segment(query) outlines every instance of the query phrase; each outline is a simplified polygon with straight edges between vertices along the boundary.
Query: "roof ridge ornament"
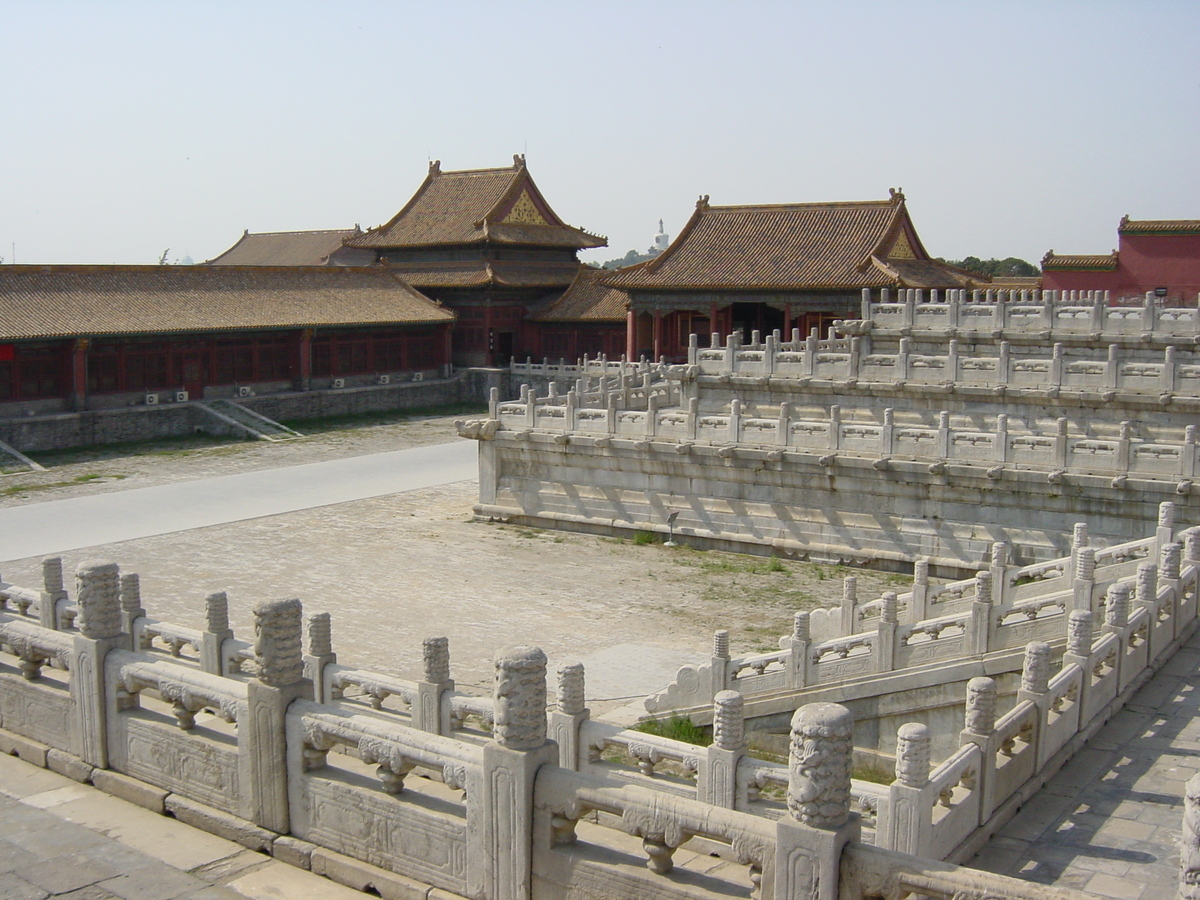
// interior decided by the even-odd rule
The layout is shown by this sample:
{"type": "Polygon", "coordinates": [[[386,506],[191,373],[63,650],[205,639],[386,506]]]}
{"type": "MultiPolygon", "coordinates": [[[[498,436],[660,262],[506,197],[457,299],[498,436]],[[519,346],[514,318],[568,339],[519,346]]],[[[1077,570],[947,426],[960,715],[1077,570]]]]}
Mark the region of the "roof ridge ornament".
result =
{"type": "Polygon", "coordinates": [[[699,196],[695,207],[700,210],[709,208],[709,201],[710,197],[707,193],[699,196]]]}
{"type": "Polygon", "coordinates": [[[513,154],[514,166],[518,169],[522,169],[526,168],[525,154],[513,154]]]}
{"type": "Polygon", "coordinates": [[[440,160],[432,160],[429,164],[429,175],[437,175],[441,174],[440,165],[440,160]]]}
{"type": "Polygon", "coordinates": [[[889,188],[889,199],[895,203],[905,202],[905,196],[902,187],[896,188],[889,188]]]}

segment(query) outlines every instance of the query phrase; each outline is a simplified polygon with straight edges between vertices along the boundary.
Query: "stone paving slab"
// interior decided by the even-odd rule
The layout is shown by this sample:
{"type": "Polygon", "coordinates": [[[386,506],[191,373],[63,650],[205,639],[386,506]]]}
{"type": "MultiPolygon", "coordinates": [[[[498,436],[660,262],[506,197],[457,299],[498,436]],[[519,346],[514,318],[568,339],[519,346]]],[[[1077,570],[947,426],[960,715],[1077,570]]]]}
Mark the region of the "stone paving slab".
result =
{"type": "Polygon", "coordinates": [[[1184,784],[1200,767],[1199,717],[1200,693],[1193,684],[1200,661],[1200,631],[1132,699],[1126,709],[1118,713],[967,865],[1032,881],[1081,889],[1098,897],[1125,900],[1169,900],[1177,887],[1184,784]]]}
{"type": "Polygon", "coordinates": [[[0,755],[0,897],[4,900],[251,900],[360,900],[363,894],[239,846],[7,755],[0,755]]]}

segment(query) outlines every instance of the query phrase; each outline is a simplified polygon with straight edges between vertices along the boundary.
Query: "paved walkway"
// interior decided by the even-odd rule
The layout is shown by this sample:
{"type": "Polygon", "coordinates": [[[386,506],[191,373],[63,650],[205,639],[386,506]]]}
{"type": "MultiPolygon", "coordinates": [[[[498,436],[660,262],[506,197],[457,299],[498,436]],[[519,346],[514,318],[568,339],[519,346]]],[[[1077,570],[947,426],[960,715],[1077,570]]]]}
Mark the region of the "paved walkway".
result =
{"type": "Polygon", "coordinates": [[[14,560],[336,504],[477,478],[476,443],[462,440],[449,443],[161,485],[0,509],[0,561],[14,560]]]}
{"type": "Polygon", "coordinates": [[[1199,631],[1068,764],[1010,822],[968,865],[1033,881],[1084,890],[1098,897],[1131,900],[1167,900],[1174,897],[1178,881],[1179,850],[1185,783],[1200,770],[1200,687],[1195,676],[1200,668],[1200,635],[1199,631]]]}
{"type": "Polygon", "coordinates": [[[184,900],[362,900],[364,894],[119,799],[13,757],[0,755],[0,897],[10,900],[184,900]]]}

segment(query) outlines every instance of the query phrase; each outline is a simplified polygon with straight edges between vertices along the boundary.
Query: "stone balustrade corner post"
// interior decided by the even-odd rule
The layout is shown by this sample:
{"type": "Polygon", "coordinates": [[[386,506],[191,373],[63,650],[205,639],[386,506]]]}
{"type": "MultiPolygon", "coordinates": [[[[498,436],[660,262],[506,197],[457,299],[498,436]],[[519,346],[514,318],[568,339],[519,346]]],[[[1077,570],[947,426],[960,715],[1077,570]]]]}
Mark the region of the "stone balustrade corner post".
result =
{"type": "Polygon", "coordinates": [[[775,897],[802,897],[814,900],[837,900],[839,893],[839,869],[843,849],[847,842],[860,839],[859,816],[850,812],[854,722],[852,714],[843,706],[831,703],[815,703],[800,707],[792,717],[789,757],[788,813],[776,822],[775,897]]]}
{"type": "Polygon", "coordinates": [[[726,690],[718,693],[714,699],[713,718],[713,742],[698,760],[696,799],[726,809],[736,809],[740,801],[743,805],[748,798],[738,796],[737,777],[738,764],[746,749],[743,695],[736,691],[726,690]]]}
{"type": "Polygon", "coordinates": [[[897,731],[895,780],[890,787],[890,801],[885,812],[881,811],[880,833],[884,848],[918,856],[929,856],[932,850],[932,812],[936,797],[930,785],[932,733],[925,724],[907,723],[897,731]]]}
{"type": "Polygon", "coordinates": [[[114,563],[101,561],[84,561],[76,569],[77,634],[73,635],[70,666],[73,707],[73,740],[79,756],[87,763],[102,768],[108,765],[107,748],[107,693],[105,681],[105,658],[110,650],[126,648],[129,639],[122,632],[119,567],[114,563]]]}
{"type": "Polygon", "coordinates": [[[288,783],[285,727],[286,709],[294,699],[313,699],[313,684],[304,677],[302,638],[303,614],[301,601],[293,598],[259,602],[253,609],[255,638],[253,646],[258,676],[247,682],[247,710],[245,723],[239,720],[239,749],[248,761],[249,784],[244,792],[245,817],[262,827],[285,835],[289,830],[288,783]]]}
{"type": "Polygon", "coordinates": [[[533,789],[537,770],[544,764],[558,762],[558,748],[554,741],[548,740],[546,657],[540,647],[518,646],[501,651],[495,658],[494,723],[493,739],[483,746],[482,804],[483,812],[482,846],[485,860],[484,895],[499,900],[528,900],[532,886],[533,789]]]}

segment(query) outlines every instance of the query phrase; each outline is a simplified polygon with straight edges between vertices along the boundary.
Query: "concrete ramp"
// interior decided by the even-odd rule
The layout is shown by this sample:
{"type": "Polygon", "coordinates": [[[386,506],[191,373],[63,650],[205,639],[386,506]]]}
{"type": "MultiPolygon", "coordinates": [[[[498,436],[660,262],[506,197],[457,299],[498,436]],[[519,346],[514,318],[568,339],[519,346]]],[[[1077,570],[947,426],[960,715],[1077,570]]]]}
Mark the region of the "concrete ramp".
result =
{"type": "Polygon", "coordinates": [[[196,401],[193,406],[225,424],[250,437],[261,440],[273,441],[290,440],[303,435],[281,424],[246,407],[229,400],[196,401]]]}
{"type": "MultiPolygon", "coordinates": [[[[45,471],[44,467],[1,440],[0,442],[0,469],[6,469],[16,464],[24,471],[45,471]]],[[[6,474],[21,474],[20,471],[6,474]]]]}

